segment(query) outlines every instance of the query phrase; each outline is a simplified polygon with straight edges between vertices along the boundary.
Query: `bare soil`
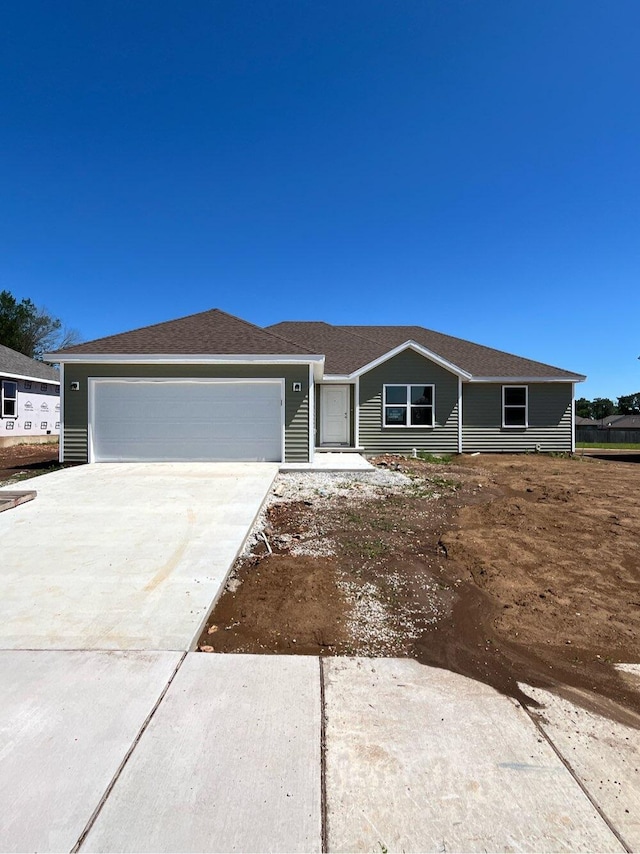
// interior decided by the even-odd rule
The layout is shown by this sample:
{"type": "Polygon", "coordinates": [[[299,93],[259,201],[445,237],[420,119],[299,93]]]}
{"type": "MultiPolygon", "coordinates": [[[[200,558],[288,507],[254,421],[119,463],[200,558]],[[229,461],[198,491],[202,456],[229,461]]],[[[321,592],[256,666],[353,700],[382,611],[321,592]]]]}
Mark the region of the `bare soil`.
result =
{"type": "Polygon", "coordinates": [[[0,447],[0,486],[18,482],[54,469],[59,467],[58,458],[58,442],[41,445],[35,444],[24,444],[7,447],[0,447]]]}
{"type": "Polygon", "coordinates": [[[402,471],[412,479],[403,490],[379,488],[373,496],[343,488],[339,494],[321,490],[310,500],[283,500],[274,495],[268,508],[265,530],[273,555],[261,539],[239,562],[199,641],[205,651],[413,657],[425,664],[449,669],[489,684],[529,706],[536,705],[517,684],[524,683],[554,690],[583,705],[637,726],[640,720],[640,696],[631,678],[615,669],[614,663],[640,663],[640,466],[636,464],[538,455],[457,457],[449,466],[389,456],[374,460],[382,469],[402,471]]]}

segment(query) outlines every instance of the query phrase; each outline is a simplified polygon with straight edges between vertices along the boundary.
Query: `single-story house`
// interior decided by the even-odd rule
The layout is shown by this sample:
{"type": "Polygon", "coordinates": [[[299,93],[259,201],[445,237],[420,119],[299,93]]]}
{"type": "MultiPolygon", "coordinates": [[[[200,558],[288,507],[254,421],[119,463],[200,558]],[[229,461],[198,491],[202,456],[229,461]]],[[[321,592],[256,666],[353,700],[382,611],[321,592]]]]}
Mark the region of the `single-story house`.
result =
{"type": "Polygon", "coordinates": [[[60,430],[60,379],[58,371],[52,367],[0,344],[0,447],[23,443],[45,443],[56,440],[60,430]]]}
{"type": "Polygon", "coordinates": [[[334,326],[320,322],[285,322],[262,328],[217,309],[213,310],[76,345],[45,357],[61,364],[62,409],[61,459],[65,461],[254,460],[300,462],[312,460],[316,452],[339,449],[368,453],[425,451],[434,453],[481,452],[570,451],[574,448],[574,385],[585,376],[416,326],[334,326]]]}

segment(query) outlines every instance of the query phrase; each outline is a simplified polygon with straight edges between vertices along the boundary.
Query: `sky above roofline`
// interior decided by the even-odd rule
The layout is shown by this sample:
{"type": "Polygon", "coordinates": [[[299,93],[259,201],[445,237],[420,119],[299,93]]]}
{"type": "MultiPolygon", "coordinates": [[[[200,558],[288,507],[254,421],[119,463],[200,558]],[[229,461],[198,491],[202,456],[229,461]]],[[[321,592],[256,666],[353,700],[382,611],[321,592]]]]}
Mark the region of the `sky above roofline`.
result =
{"type": "Polygon", "coordinates": [[[153,0],[92,5],[74,0],[62,5],[38,1],[7,5],[0,12],[3,133],[0,286],[45,307],[88,340],[219,306],[262,327],[289,317],[321,319],[334,324],[415,324],[588,375],[578,394],[614,397],[639,390],[640,223],[640,61],[637,47],[640,7],[636,0],[604,4],[590,0],[543,0],[535,4],[449,0],[445,3],[341,2],[218,3],[153,0]]]}

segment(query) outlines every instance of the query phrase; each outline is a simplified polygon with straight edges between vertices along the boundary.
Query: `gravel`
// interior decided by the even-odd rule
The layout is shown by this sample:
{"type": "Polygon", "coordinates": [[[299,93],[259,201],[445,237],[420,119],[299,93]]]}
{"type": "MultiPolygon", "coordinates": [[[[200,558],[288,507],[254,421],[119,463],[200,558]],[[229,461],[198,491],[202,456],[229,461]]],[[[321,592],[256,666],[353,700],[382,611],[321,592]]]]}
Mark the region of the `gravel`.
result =
{"type": "MultiPolygon", "coordinates": [[[[347,498],[352,502],[371,500],[386,494],[401,494],[411,485],[411,479],[400,472],[383,470],[359,472],[288,472],[278,474],[267,498],[257,517],[244,545],[241,556],[244,557],[250,554],[266,528],[266,516],[270,507],[277,504],[303,501],[312,503],[320,499],[341,496],[347,498]]],[[[291,538],[291,553],[295,555],[328,556],[334,554],[332,542],[328,539],[320,540],[317,533],[311,528],[304,539],[291,538]]]]}

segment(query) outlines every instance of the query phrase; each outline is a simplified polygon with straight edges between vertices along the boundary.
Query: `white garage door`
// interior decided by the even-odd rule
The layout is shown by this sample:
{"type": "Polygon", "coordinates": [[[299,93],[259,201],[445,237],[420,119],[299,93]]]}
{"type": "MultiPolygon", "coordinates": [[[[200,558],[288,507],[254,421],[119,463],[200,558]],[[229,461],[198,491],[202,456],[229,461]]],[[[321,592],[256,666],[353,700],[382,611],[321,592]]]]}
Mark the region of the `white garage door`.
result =
{"type": "Polygon", "coordinates": [[[92,462],[139,461],[281,461],[283,450],[283,382],[279,380],[187,380],[109,379],[95,378],[90,380],[89,413],[91,458],[92,462]]]}

